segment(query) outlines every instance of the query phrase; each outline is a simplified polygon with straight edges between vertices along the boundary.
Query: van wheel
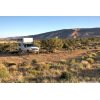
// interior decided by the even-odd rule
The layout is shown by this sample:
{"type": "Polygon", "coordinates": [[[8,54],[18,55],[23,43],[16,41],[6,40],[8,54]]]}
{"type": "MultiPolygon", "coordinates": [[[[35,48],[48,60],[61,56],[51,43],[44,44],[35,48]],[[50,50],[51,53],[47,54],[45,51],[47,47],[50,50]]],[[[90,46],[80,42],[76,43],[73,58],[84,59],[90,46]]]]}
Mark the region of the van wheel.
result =
{"type": "Polygon", "coordinates": [[[29,51],[28,49],[27,52],[28,56],[30,52],[29,51]]]}
{"type": "Polygon", "coordinates": [[[36,53],[39,54],[39,51],[36,53]]]}
{"type": "Polygon", "coordinates": [[[20,48],[19,51],[19,53],[17,54],[22,55],[23,53],[23,52],[20,48]]]}

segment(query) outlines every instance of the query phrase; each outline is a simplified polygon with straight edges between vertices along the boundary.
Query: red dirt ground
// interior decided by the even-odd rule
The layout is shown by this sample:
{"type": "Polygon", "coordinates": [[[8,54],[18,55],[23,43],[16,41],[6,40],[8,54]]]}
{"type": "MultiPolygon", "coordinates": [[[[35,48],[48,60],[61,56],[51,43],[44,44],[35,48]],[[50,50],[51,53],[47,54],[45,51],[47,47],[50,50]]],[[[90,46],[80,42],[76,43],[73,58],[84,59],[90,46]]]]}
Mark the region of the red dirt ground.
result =
{"type": "Polygon", "coordinates": [[[3,56],[0,56],[0,60],[1,64],[3,62],[9,62],[16,63],[16,64],[20,63],[24,61],[28,61],[29,62],[33,59],[35,59],[40,62],[51,62],[58,61],[70,58],[76,57],[82,55],[87,51],[84,50],[75,50],[77,51],[67,52],[63,51],[63,52],[56,53],[42,54],[44,53],[38,54],[33,54],[21,56],[15,56],[11,55],[5,56],[1,55],[3,56]]]}

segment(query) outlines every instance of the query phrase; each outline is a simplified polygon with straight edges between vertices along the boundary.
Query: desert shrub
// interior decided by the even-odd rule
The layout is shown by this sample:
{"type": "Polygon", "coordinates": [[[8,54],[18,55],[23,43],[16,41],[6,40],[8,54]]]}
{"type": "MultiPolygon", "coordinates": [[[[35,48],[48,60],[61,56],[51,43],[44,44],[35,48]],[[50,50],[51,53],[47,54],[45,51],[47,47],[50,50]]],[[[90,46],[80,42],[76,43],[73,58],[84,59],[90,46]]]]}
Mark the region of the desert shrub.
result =
{"type": "Polygon", "coordinates": [[[7,67],[11,67],[9,66],[17,65],[15,63],[5,62],[2,63],[7,67]]]}
{"type": "Polygon", "coordinates": [[[43,82],[41,81],[45,79],[45,78],[43,74],[43,72],[32,69],[29,69],[28,71],[29,75],[27,76],[27,80],[31,81],[30,82],[34,81],[35,82],[43,82]]]}
{"type": "Polygon", "coordinates": [[[32,65],[37,64],[37,60],[35,59],[34,58],[31,62],[32,65]]]}
{"type": "Polygon", "coordinates": [[[40,70],[43,71],[44,70],[48,70],[50,68],[50,64],[48,64],[44,62],[45,63],[41,62],[38,64],[40,70]]]}
{"type": "Polygon", "coordinates": [[[91,52],[89,55],[88,53],[88,57],[93,58],[94,57],[91,52]]]}
{"type": "Polygon", "coordinates": [[[83,69],[84,67],[82,63],[77,63],[76,65],[79,69],[83,69]]]}
{"type": "Polygon", "coordinates": [[[50,69],[55,70],[63,71],[67,70],[68,65],[67,67],[67,65],[62,65],[58,64],[56,65],[52,65],[51,64],[50,69]]]}
{"type": "Polygon", "coordinates": [[[64,80],[69,81],[72,77],[72,73],[68,72],[62,72],[60,78],[62,80],[64,80]]]}
{"type": "Polygon", "coordinates": [[[92,58],[87,58],[87,61],[92,64],[94,63],[94,59],[92,58]]]}
{"type": "Polygon", "coordinates": [[[4,80],[5,79],[9,77],[9,72],[6,67],[2,64],[0,64],[0,78],[4,80]]]}
{"type": "Polygon", "coordinates": [[[70,67],[71,71],[72,69],[76,71],[79,71],[80,69],[84,69],[84,67],[82,63],[78,62],[70,65],[71,69],[70,67]]]}
{"type": "Polygon", "coordinates": [[[17,78],[16,83],[24,83],[25,81],[24,76],[23,75],[19,75],[17,78]]]}
{"type": "Polygon", "coordinates": [[[25,75],[25,73],[28,69],[29,68],[31,67],[26,68],[25,66],[21,66],[23,67],[19,67],[18,70],[19,72],[23,72],[25,75]]]}
{"type": "Polygon", "coordinates": [[[8,77],[9,73],[7,70],[8,69],[3,68],[1,69],[0,70],[0,78],[4,78],[8,77]]]}
{"type": "Polygon", "coordinates": [[[94,56],[98,55],[97,54],[93,52],[92,55],[94,56]]]}
{"type": "Polygon", "coordinates": [[[60,75],[62,71],[60,70],[53,70],[55,69],[51,70],[50,71],[51,76],[56,76],[60,75]]]}
{"type": "Polygon", "coordinates": [[[5,52],[9,47],[9,45],[5,43],[1,43],[3,44],[0,44],[0,50],[1,52],[5,52]]]}
{"type": "Polygon", "coordinates": [[[61,64],[66,64],[66,60],[63,60],[63,59],[58,62],[61,64]]]}
{"type": "Polygon", "coordinates": [[[81,63],[83,64],[84,68],[89,68],[89,70],[92,66],[88,61],[84,60],[82,60],[81,63]]]}
{"type": "Polygon", "coordinates": [[[25,62],[19,63],[18,67],[19,66],[28,66],[28,62],[24,61],[25,62]]]}
{"type": "Polygon", "coordinates": [[[41,41],[39,40],[34,40],[33,45],[40,47],[41,47],[41,41]]]}
{"type": "Polygon", "coordinates": [[[37,71],[33,69],[29,69],[28,72],[29,73],[33,75],[38,75],[38,71],[37,71]]]}
{"type": "Polygon", "coordinates": [[[41,71],[48,70],[50,67],[50,65],[46,64],[39,63],[39,64],[32,65],[34,66],[32,67],[34,70],[41,71]]]}
{"type": "Polygon", "coordinates": [[[38,71],[45,70],[41,67],[43,66],[38,65],[37,66],[33,66],[33,69],[38,71]]]}
{"type": "Polygon", "coordinates": [[[51,64],[50,67],[50,69],[58,69],[59,67],[59,65],[55,64],[51,64]]]}
{"type": "Polygon", "coordinates": [[[14,51],[18,49],[18,44],[16,43],[10,43],[9,47],[9,51],[14,51]]]}
{"type": "Polygon", "coordinates": [[[11,66],[13,67],[8,68],[10,74],[16,74],[17,68],[16,66],[11,66]]]}
{"type": "Polygon", "coordinates": [[[87,57],[86,56],[82,56],[81,59],[82,60],[86,60],[87,57]]]}
{"type": "Polygon", "coordinates": [[[85,55],[85,58],[94,58],[97,54],[94,52],[87,52],[87,55],[85,55]]]}
{"type": "Polygon", "coordinates": [[[76,64],[76,59],[72,58],[71,58],[67,60],[67,65],[69,65],[71,67],[76,64]]]}
{"type": "Polygon", "coordinates": [[[55,52],[56,49],[61,49],[63,45],[62,40],[57,38],[51,38],[53,39],[44,40],[40,43],[42,43],[42,47],[46,49],[47,51],[51,52],[55,52]]]}
{"type": "Polygon", "coordinates": [[[76,59],[73,58],[70,63],[72,64],[76,63],[76,59]]]}
{"type": "Polygon", "coordinates": [[[89,39],[87,38],[81,38],[80,40],[81,44],[88,45],[89,43],[89,39]]]}
{"type": "Polygon", "coordinates": [[[50,69],[57,70],[65,69],[65,65],[64,67],[62,64],[58,62],[59,63],[55,63],[50,65],[50,69]]]}
{"type": "Polygon", "coordinates": [[[17,67],[15,63],[5,62],[3,62],[3,63],[8,70],[10,74],[14,74],[15,72],[16,70],[17,72],[17,67]]]}
{"type": "Polygon", "coordinates": [[[7,52],[14,51],[18,48],[18,44],[16,43],[4,43],[0,44],[0,52],[7,52]]]}
{"type": "Polygon", "coordinates": [[[68,44],[64,43],[62,47],[63,49],[67,49],[68,51],[69,47],[68,44]]]}

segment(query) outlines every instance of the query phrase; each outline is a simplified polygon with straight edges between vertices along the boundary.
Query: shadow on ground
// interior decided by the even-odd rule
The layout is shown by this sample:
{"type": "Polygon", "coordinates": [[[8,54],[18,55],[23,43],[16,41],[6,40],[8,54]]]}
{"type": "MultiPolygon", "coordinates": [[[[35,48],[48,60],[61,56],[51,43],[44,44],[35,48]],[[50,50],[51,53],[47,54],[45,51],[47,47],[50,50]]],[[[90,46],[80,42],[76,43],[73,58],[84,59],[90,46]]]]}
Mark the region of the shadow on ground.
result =
{"type": "Polygon", "coordinates": [[[100,77],[100,68],[95,68],[97,69],[90,69],[82,70],[80,71],[79,76],[86,77],[100,77]]]}

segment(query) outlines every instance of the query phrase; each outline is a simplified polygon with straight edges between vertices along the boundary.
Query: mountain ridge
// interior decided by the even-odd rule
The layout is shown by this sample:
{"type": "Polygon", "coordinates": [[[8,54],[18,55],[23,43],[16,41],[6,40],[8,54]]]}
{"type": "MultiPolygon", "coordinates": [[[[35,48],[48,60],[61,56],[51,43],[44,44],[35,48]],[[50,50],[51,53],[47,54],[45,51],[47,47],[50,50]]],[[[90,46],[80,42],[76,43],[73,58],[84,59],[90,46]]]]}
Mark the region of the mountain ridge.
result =
{"type": "MultiPolygon", "coordinates": [[[[61,38],[71,38],[71,34],[73,33],[75,29],[61,29],[63,30],[59,30],[48,32],[46,32],[41,34],[33,35],[33,38],[36,39],[47,39],[56,37],[61,38]]],[[[83,37],[100,37],[100,28],[80,28],[78,33],[78,37],[82,38],[83,37]]]]}
{"type": "MultiPolygon", "coordinates": [[[[6,39],[20,39],[24,37],[32,37],[34,39],[43,40],[44,39],[48,39],[56,37],[64,39],[65,38],[71,38],[71,34],[75,31],[75,28],[71,29],[64,29],[52,31],[38,34],[34,35],[23,36],[13,37],[9,37],[6,39]]],[[[77,34],[77,37],[81,38],[86,37],[100,37],[100,28],[78,28],[79,30],[77,34]]]]}

